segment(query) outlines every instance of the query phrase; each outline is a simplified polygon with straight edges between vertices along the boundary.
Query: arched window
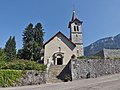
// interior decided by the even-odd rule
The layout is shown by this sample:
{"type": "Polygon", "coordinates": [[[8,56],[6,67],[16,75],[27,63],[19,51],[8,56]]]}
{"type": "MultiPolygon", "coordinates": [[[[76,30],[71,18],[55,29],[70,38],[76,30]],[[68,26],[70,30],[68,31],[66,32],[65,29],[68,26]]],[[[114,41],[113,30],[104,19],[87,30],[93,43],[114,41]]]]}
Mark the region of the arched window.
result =
{"type": "Polygon", "coordinates": [[[76,26],[74,26],[74,31],[76,31],[76,26]]]}
{"type": "Polygon", "coordinates": [[[77,26],[77,31],[79,31],[79,26],[77,26]]]}

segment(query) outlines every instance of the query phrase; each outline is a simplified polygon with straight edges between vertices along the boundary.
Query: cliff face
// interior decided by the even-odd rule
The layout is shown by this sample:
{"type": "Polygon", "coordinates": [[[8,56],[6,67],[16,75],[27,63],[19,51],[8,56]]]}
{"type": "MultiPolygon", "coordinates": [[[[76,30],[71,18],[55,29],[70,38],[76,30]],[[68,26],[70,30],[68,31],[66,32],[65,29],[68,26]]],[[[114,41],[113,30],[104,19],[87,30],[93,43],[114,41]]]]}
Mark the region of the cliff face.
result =
{"type": "Polygon", "coordinates": [[[110,49],[120,49],[120,34],[117,35],[113,37],[109,37],[101,39],[93,43],[86,47],[84,47],[84,50],[85,56],[91,56],[102,50],[103,48],[110,49]]]}

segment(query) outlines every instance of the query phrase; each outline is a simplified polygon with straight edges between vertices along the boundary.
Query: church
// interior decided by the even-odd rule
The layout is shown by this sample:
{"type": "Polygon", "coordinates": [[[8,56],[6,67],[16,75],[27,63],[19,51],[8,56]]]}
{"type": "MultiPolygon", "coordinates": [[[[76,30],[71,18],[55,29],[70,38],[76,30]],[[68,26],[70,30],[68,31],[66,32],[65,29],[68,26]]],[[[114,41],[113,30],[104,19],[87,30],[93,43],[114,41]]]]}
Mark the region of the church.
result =
{"type": "Polygon", "coordinates": [[[49,63],[51,63],[53,65],[68,65],[66,64],[70,61],[71,57],[71,56],[75,55],[77,57],[84,56],[83,46],[82,37],[82,23],[84,23],[80,20],[78,18],[75,11],[73,11],[72,18],[69,22],[68,28],[70,29],[70,36],[69,38],[65,36],[62,32],[59,32],[56,34],[51,38],[44,44],[44,63],[45,65],[49,63]]]}

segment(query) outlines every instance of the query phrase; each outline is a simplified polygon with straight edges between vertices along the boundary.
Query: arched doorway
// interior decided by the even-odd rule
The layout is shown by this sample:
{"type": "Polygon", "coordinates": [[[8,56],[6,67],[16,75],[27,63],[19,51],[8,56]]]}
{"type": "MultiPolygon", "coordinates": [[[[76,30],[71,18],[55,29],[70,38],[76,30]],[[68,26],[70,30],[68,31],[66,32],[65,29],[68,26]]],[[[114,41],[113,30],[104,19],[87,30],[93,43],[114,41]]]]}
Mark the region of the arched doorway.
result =
{"type": "Polygon", "coordinates": [[[57,65],[62,65],[63,63],[63,59],[61,58],[57,58],[57,65]]]}
{"type": "Polygon", "coordinates": [[[57,59],[57,65],[62,65],[63,63],[63,59],[61,55],[58,55],[56,59],[57,59]]]}
{"type": "Polygon", "coordinates": [[[63,65],[64,53],[60,52],[58,52],[54,54],[53,57],[54,61],[54,65],[63,65]]]}

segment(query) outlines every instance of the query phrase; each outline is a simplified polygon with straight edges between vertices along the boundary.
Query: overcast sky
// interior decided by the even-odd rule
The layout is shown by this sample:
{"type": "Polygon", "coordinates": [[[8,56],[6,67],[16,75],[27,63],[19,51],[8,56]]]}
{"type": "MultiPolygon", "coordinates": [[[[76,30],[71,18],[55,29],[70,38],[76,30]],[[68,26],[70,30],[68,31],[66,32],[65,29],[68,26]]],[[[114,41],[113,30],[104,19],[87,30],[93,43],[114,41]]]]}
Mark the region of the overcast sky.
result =
{"type": "Polygon", "coordinates": [[[83,21],[83,40],[84,46],[86,46],[101,38],[105,37],[112,36],[116,35],[120,33],[120,0],[0,0],[0,47],[4,47],[5,44],[9,37],[10,36],[15,36],[16,38],[17,45],[17,49],[22,48],[22,33],[24,29],[29,23],[33,23],[35,25],[39,22],[41,22],[43,26],[45,32],[44,41],[45,42],[49,39],[55,34],[59,31],[60,31],[64,34],[69,38],[69,33],[68,24],[71,19],[73,10],[74,8],[79,19],[83,21]]]}

